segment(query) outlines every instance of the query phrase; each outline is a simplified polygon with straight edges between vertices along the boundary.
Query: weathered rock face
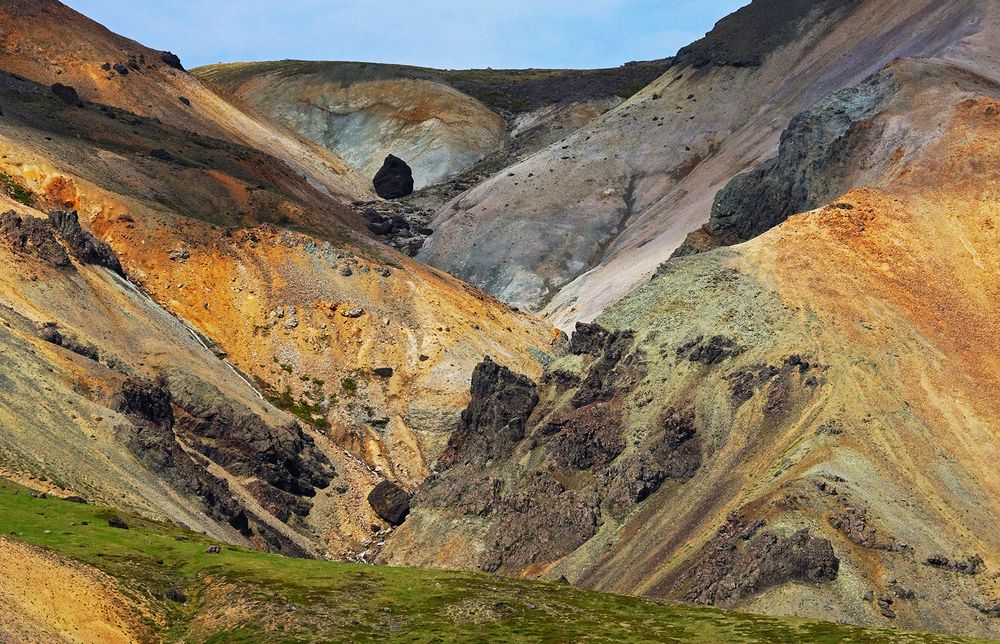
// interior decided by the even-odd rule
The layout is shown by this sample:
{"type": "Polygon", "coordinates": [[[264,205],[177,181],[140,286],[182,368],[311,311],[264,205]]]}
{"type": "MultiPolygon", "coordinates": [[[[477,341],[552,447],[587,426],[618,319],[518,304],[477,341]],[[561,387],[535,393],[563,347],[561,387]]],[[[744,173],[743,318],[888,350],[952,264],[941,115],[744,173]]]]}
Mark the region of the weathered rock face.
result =
{"type": "Polygon", "coordinates": [[[731,515],[721,528],[689,575],[685,599],[696,603],[715,604],[743,598],[789,581],[819,584],[836,579],[840,563],[828,539],[815,537],[807,529],[788,534],[765,530],[766,521],[750,522],[740,515],[731,515]]]}
{"type": "Polygon", "coordinates": [[[376,485],[368,495],[368,502],[379,517],[391,525],[397,526],[403,523],[410,511],[411,494],[391,481],[385,480],[376,485]]]}
{"type": "MultiPolygon", "coordinates": [[[[175,420],[175,405],[167,380],[162,377],[156,381],[140,378],[127,378],[117,396],[115,407],[133,422],[129,425],[116,428],[125,444],[146,465],[179,491],[200,498],[208,515],[225,522],[235,530],[261,547],[291,556],[310,556],[309,552],[292,539],[274,528],[240,503],[227,481],[214,475],[203,465],[190,456],[182,446],[177,431],[192,430],[192,421],[184,415],[188,413],[182,406],[176,409],[182,416],[175,420]]],[[[235,447],[233,437],[222,437],[223,447],[196,446],[234,467],[232,473],[244,476],[255,476],[268,465],[257,468],[240,454],[261,446],[252,440],[245,446],[235,447]]],[[[279,504],[288,498],[269,499],[254,485],[247,485],[251,492],[257,491],[262,505],[270,511],[275,508],[278,518],[288,519],[288,511],[279,504]]],[[[184,397],[189,406],[196,407],[192,397],[184,397]]],[[[292,511],[300,510],[293,504],[292,511]]],[[[264,452],[262,460],[268,457],[264,452]]],[[[303,513],[308,513],[308,505],[303,513]]]]}
{"type": "Polygon", "coordinates": [[[178,370],[173,370],[168,373],[167,382],[174,406],[178,408],[173,429],[193,448],[234,475],[260,479],[250,490],[264,508],[286,523],[292,514],[305,517],[312,510],[309,498],[315,496],[317,488],[326,488],[335,473],[328,460],[296,421],[284,426],[271,426],[257,415],[227,400],[217,388],[178,370]]]}
{"type": "Polygon", "coordinates": [[[517,442],[524,438],[526,422],[538,401],[537,387],[532,381],[494,362],[488,357],[476,367],[473,373],[471,389],[472,399],[468,407],[462,412],[460,424],[449,440],[448,448],[441,458],[441,464],[446,467],[461,462],[474,462],[481,463],[508,456],[517,442]]]}
{"type": "Polygon", "coordinates": [[[377,194],[384,199],[395,199],[407,196],[413,192],[414,182],[411,169],[403,160],[393,155],[389,155],[385,160],[382,166],[373,179],[373,183],[377,194]]]}
{"type": "Polygon", "coordinates": [[[113,249],[106,243],[98,240],[90,233],[82,229],[80,225],[77,211],[55,210],[48,213],[49,223],[68,247],[75,258],[82,263],[102,266],[124,276],[124,271],[113,249]]]}
{"type": "Polygon", "coordinates": [[[54,83],[51,87],[53,93],[61,100],[68,105],[80,107],[83,107],[83,102],[76,90],[72,87],[58,83],[54,83]]]}
{"type": "Polygon", "coordinates": [[[849,188],[857,170],[857,159],[866,157],[881,138],[885,124],[874,118],[885,109],[888,100],[895,92],[895,81],[891,72],[882,72],[868,79],[860,85],[837,92],[809,110],[796,116],[782,134],[778,155],[764,163],[761,168],[735,177],[716,195],[709,222],[702,231],[695,232],[675,254],[682,255],[705,250],[714,246],[741,243],[759,235],[796,213],[807,211],[829,201],[849,188]]]}
{"type": "Polygon", "coordinates": [[[71,268],[72,264],[65,250],[56,239],[52,229],[45,221],[34,217],[18,215],[15,211],[10,211],[0,215],[0,236],[16,252],[33,254],[49,265],[61,269],[71,268]]]}

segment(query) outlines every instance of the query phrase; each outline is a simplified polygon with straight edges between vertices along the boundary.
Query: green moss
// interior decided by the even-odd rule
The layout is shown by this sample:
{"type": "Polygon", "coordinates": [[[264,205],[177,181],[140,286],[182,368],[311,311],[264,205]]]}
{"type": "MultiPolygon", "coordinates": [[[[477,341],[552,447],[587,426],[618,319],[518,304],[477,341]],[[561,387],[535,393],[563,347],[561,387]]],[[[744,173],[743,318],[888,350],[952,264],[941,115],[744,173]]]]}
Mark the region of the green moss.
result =
{"type": "Polygon", "coordinates": [[[11,198],[25,206],[33,206],[35,201],[34,195],[30,190],[19,183],[13,177],[6,173],[0,172],[0,184],[11,198]]]}
{"type": "Polygon", "coordinates": [[[662,605],[636,598],[602,594],[558,584],[512,580],[481,574],[380,567],[312,560],[290,559],[226,545],[219,554],[206,554],[210,538],[175,526],[88,505],[79,505],[51,498],[32,498],[26,489],[0,480],[0,523],[5,534],[99,569],[117,579],[129,595],[147,600],[149,626],[159,619],[158,640],[223,642],[320,641],[388,642],[558,642],[581,641],[654,642],[673,641],[756,642],[959,642],[959,638],[867,629],[808,620],[742,615],[698,607],[662,605]],[[198,624],[218,624],[219,620],[195,620],[237,606],[253,606],[252,611],[230,610],[223,629],[198,624]],[[188,596],[188,604],[178,605],[163,599],[168,588],[177,588],[188,596]],[[121,515],[129,525],[128,531],[109,527],[108,517],[121,515]]]}
{"type": "Polygon", "coordinates": [[[342,380],[342,386],[345,391],[352,395],[356,393],[357,389],[357,385],[356,381],[352,378],[347,377],[342,380]]]}

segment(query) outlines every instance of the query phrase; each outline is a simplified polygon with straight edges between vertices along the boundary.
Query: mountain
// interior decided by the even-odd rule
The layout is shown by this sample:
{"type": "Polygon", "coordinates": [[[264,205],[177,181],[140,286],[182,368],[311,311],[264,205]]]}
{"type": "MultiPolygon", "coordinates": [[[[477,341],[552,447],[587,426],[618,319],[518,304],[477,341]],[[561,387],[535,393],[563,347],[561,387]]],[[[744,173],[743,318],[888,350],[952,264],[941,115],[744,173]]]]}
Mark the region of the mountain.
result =
{"type": "MultiPolygon", "coordinates": [[[[1000,413],[1000,247],[996,219],[1000,165],[1000,9],[987,0],[755,0],[673,57],[606,70],[439,70],[360,63],[283,62],[222,65],[187,73],[178,57],[125,40],[54,0],[0,0],[0,578],[0,640],[420,639],[892,639],[891,628],[1000,638],[1000,511],[995,434],[1000,413]],[[373,193],[372,170],[394,153],[409,155],[418,190],[388,201],[373,193]]],[[[900,640],[950,638],[899,633],[900,640]]]]}
{"type": "Polygon", "coordinates": [[[541,312],[556,325],[569,331],[576,320],[587,321],[648,279],[692,231],[709,221],[714,196],[733,176],[760,165],[775,154],[782,131],[791,118],[832,92],[853,86],[899,57],[939,57],[977,68],[994,64],[989,41],[995,27],[994,4],[974,1],[900,2],[757,0],[719,23],[711,34],[681,51],[668,71],[634,97],[560,141],[468,190],[436,213],[430,226],[434,231],[418,257],[519,307],[541,312]]]}
{"type": "MultiPolygon", "coordinates": [[[[859,84],[828,96],[788,123],[776,158],[732,180],[718,196],[705,237],[659,267],[652,279],[600,314],[594,325],[578,324],[567,354],[550,364],[541,379],[529,379],[487,360],[473,374],[470,403],[435,473],[418,491],[408,521],[388,539],[378,561],[494,571],[513,576],[569,579],[574,585],[758,612],[994,637],[998,636],[996,570],[1000,562],[994,436],[1000,412],[998,321],[1000,258],[995,218],[1000,87],[987,57],[975,65],[944,58],[898,59],[859,84]],[[798,215],[780,217],[785,206],[806,207],[798,215]],[[754,238],[737,246],[710,248],[739,238],[754,238]]],[[[962,50],[974,53],[978,34],[962,50]]]]}
{"type": "Polygon", "coordinates": [[[0,2],[3,48],[0,57],[0,182],[0,314],[5,358],[0,366],[5,401],[0,410],[0,467],[8,477],[196,528],[228,541],[291,554],[355,558],[374,532],[390,526],[365,502],[370,491],[386,478],[409,490],[422,480],[467,400],[467,380],[484,353],[535,374],[558,336],[546,325],[372,240],[350,200],[373,197],[342,160],[268,119],[241,111],[185,72],[174,58],[119,37],[56,2],[0,2]]]}

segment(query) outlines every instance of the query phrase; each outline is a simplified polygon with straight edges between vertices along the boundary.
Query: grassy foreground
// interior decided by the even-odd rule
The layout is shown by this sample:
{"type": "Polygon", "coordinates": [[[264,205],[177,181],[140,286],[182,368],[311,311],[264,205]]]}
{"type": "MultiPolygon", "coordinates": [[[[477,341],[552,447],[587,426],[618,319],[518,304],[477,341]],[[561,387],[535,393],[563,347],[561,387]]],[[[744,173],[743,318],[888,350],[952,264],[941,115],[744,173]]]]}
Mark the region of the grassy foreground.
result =
{"type": "Polygon", "coordinates": [[[557,584],[509,580],[486,575],[370,566],[286,558],[223,545],[219,554],[206,553],[207,546],[220,544],[182,528],[126,515],[98,506],[77,504],[53,498],[34,498],[25,488],[0,480],[0,533],[95,567],[117,579],[132,597],[145,607],[143,619],[166,641],[255,642],[357,641],[450,642],[536,641],[541,642],[622,641],[800,642],[946,642],[959,640],[939,636],[872,630],[815,621],[742,615],[704,608],[666,606],[635,598],[602,594],[557,584]],[[166,599],[167,590],[180,590],[186,597],[185,604],[166,599]],[[109,527],[112,516],[124,519],[130,529],[109,527]]]}

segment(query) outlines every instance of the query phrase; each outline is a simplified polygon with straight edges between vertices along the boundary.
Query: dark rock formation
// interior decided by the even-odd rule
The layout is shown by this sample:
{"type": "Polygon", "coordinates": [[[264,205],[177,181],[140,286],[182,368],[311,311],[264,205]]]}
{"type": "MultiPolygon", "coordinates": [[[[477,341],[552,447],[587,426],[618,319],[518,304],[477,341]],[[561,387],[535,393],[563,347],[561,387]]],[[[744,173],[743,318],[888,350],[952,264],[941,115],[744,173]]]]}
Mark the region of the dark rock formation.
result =
{"type": "Polygon", "coordinates": [[[123,443],[148,467],[176,490],[200,498],[209,517],[226,523],[243,535],[257,542],[263,548],[291,556],[308,557],[309,553],[294,542],[272,528],[240,505],[227,482],[214,476],[193,460],[177,441],[173,430],[174,422],[173,400],[164,378],[154,381],[138,378],[129,378],[123,383],[121,391],[116,396],[113,405],[131,421],[129,425],[121,425],[116,428],[123,443]]]}
{"type": "Polygon", "coordinates": [[[175,54],[169,51],[166,51],[161,54],[160,58],[161,62],[173,68],[184,72],[184,68],[179,57],[175,54]]]}
{"type": "Polygon", "coordinates": [[[122,76],[128,75],[129,71],[128,67],[127,67],[121,63],[114,63],[113,68],[116,72],[122,76]]]}
{"type": "Polygon", "coordinates": [[[557,432],[549,446],[549,452],[561,466],[582,470],[603,466],[608,464],[625,450],[625,442],[621,432],[621,412],[617,405],[607,402],[597,402],[580,409],[574,409],[566,416],[549,424],[545,429],[546,433],[557,432]]]}
{"type": "Polygon", "coordinates": [[[68,255],[62,246],[57,240],[52,229],[45,221],[29,216],[21,216],[12,210],[0,215],[0,237],[16,252],[35,255],[48,265],[58,268],[71,268],[72,264],[68,255]]]}
{"type": "Polygon", "coordinates": [[[91,360],[98,361],[100,357],[99,350],[93,345],[85,345],[76,338],[60,331],[57,324],[52,322],[40,324],[38,331],[38,335],[40,339],[55,345],[59,346],[91,360]]]}
{"type": "Polygon", "coordinates": [[[384,199],[396,199],[407,196],[413,192],[414,183],[411,169],[404,161],[393,155],[388,155],[382,167],[372,180],[377,194],[384,199]]]}
{"type": "Polygon", "coordinates": [[[890,552],[912,552],[912,547],[899,542],[895,539],[884,535],[871,520],[867,511],[861,508],[849,506],[828,518],[830,525],[839,530],[851,541],[865,548],[890,552]]]}
{"type": "Polygon", "coordinates": [[[56,83],[51,86],[53,94],[68,105],[78,107],[83,107],[84,103],[75,89],[75,88],[60,83],[56,83]]]}
{"type": "Polygon", "coordinates": [[[386,480],[376,485],[368,495],[368,502],[379,517],[391,525],[396,526],[401,525],[410,512],[411,494],[393,482],[386,480]]]}
{"type": "Polygon", "coordinates": [[[393,368],[387,367],[379,367],[374,369],[373,370],[373,374],[379,377],[384,378],[391,378],[394,372],[393,368]]]}
{"type": "Polygon", "coordinates": [[[677,353],[678,357],[686,358],[692,362],[698,362],[708,365],[714,365],[741,352],[741,348],[732,339],[719,335],[706,339],[701,335],[679,347],[677,353]]]}
{"type": "Polygon", "coordinates": [[[767,523],[762,519],[752,523],[739,514],[730,516],[705,548],[701,557],[686,578],[685,600],[697,603],[712,604],[748,597],[772,587],[791,581],[819,583],[836,579],[839,568],[839,560],[835,555],[830,540],[813,536],[808,530],[800,530],[790,534],[783,534],[763,529],[767,523]]]}
{"type": "Polygon", "coordinates": [[[440,459],[441,464],[446,467],[465,461],[482,463],[509,455],[517,443],[524,438],[526,422],[538,402],[537,386],[527,377],[515,373],[486,357],[473,371],[471,389],[472,400],[462,413],[458,429],[452,434],[445,452],[440,459]]]}
{"type": "Polygon", "coordinates": [[[124,277],[125,273],[113,249],[106,243],[98,240],[90,233],[81,228],[77,211],[55,210],[48,213],[49,222],[77,260],[81,263],[102,266],[124,277]]]}
{"type": "Polygon", "coordinates": [[[805,29],[814,27],[824,19],[833,16],[844,16],[862,0],[757,0],[719,21],[711,32],[700,40],[679,50],[676,61],[678,66],[689,66],[700,68],[711,66],[759,67],[769,54],[802,36],[805,29]]]}
{"type": "Polygon", "coordinates": [[[176,410],[174,425],[175,432],[200,453],[236,476],[258,478],[247,488],[265,509],[286,522],[290,512],[302,516],[308,515],[312,504],[302,497],[313,497],[316,489],[328,486],[334,474],[334,467],[297,422],[272,427],[256,414],[226,398],[217,388],[178,370],[171,370],[165,378],[176,410]]]}
{"type": "Polygon", "coordinates": [[[888,72],[870,78],[860,85],[840,91],[823,100],[811,109],[796,116],[782,134],[778,155],[755,170],[735,177],[716,195],[709,222],[698,234],[690,237],[674,255],[681,256],[723,245],[733,245],[753,238],[776,226],[792,215],[814,209],[850,189],[859,159],[865,158],[865,151],[879,140],[882,130],[876,117],[882,112],[894,90],[894,80],[888,72]]]}
{"type": "MultiPolygon", "coordinates": [[[[621,364],[634,338],[632,331],[616,331],[607,335],[599,359],[591,367],[586,377],[571,401],[574,408],[580,408],[595,402],[611,400],[617,391],[627,389],[639,376],[638,366],[630,362],[621,364]]],[[[591,349],[587,341],[587,348],[591,349]]]]}
{"type": "Polygon", "coordinates": [[[575,330],[570,339],[570,343],[569,350],[571,354],[578,355],[590,355],[594,357],[598,357],[603,353],[605,345],[609,332],[604,328],[597,324],[589,324],[577,321],[575,330]]]}
{"type": "Polygon", "coordinates": [[[485,571],[496,571],[502,568],[517,569],[530,564],[552,562],[573,551],[592,537],[601,523],[599,502],[593,492],[568,490],[547,472],[536,472],[529,477],[520,489],[502,498],[494,512],[495,518],[492,528],[487,537],[493,544],[483,565],[485,571]]]}
{"type": "Polygon", "coordinates": [[[940,554],[934,554],[926,559],[924,563],[929,566],[945,570],[971,575],[975,575],[979,574],[985,570],[984,560],[977,554],[968,557],[964,560],[952,560],[940,554]]]}

